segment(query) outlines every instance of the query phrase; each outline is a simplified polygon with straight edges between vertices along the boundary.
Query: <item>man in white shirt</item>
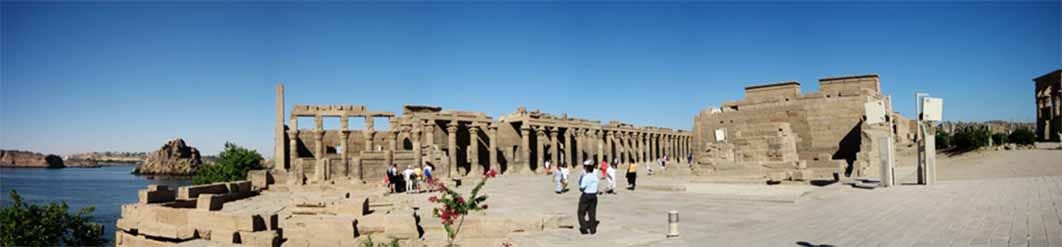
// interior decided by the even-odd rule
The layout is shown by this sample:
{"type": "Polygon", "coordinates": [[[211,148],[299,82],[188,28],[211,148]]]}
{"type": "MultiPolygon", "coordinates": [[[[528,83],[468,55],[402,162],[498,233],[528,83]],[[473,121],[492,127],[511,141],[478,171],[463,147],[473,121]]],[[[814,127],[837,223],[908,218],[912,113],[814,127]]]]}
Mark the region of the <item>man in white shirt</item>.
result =
{"type": "Polygon", "coordinates": [[[412,176],[415,172],[412,165],[409,165],[403,172],[403,176],[405,183],[405,188],[407,193],[413,193],[412,187],[413,185],[412,176]]]}
{"type": "Polygon", "coordinates": [[[577,214],[579,218],[580,230],[581,234],[596,234],[596,228],[597,224],[596,215],[597,196],[599,183],[598,175],[594,173],[594,168],[593,164],[590,160],[584,161],[584,172],[579,181],[581,194],[578,205],[577,214]]]}

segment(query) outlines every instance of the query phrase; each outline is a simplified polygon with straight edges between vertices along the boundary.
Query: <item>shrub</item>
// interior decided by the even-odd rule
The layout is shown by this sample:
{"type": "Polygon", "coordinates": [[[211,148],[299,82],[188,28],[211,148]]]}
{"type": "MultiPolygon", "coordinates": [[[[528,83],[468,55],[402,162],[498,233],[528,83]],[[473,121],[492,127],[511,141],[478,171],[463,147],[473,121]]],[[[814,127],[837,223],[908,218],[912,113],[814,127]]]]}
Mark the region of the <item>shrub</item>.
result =
{"type": "Polygon", "coordinates": [[[1008,135],[1008,140],[1013,143],[1021,145],[1030,145],[1034,144],[1036,137],[1034,133],[1030,130],[1026,128],[1020,128],[1011,132],[1009,136],[1008,135]]]}
{"type": "Polygon", "coordinates": [[[479,195],[479,192],[485,184],[488,179],[494,177],[497,173],[493,169],[484,173],[482,180],[472,189],[471,194],[466,201],[465,197],[441,183],[435,183],[436,189],[440,194],[439,196],[430,196],[429,202],[441,204],[442,208],[433,208],[433,215],[441,219],[449,241],[449,246],[454,246],[453,242],[458,235],[463,224],[464,217],[469,213],[475,211],[485,211],[489,207],[485,203],[487,195],[479,195]],[[457,221],[456,226],[454,226],[456,219],[457,221]]]}
{"type": "Polygon", "coordinates": [[[232,143],[226,143],[224,151],[219,154],[215,164],[201,167],[193,178],[193,184],[207,184],[217,182],[224,182],[242,180],[246,179],[246,175],[249,170],[256,169],[261,169],[261,164],[264,159],[257,151],[247,149],[232,143]]]}
{"type": "Polygon", "coordinates": [[[942,131],[938,131],[935,135],[935,145],[936,149],[941,150],[947,149],[952,147],[953,146],[952,142],[953,138],[951,134],[947,132],[942,131]]]}
{"type": "Polygon", "coordinates": [[[100,246],[105,243],[102,225],[90,222],[93,216],[94,207],[83,208],[76,214],[67,213],[68,207],[65,202],[43,205],[26,204],[16,191],[12,190],[9,196],[13,199],[11,204],[0,209],[0,246],[57,246],[61,244],[68,246],[100,246]]]}
{"type": "Polygon", "coordinates": [[[1008,134],[1004,133],[996,133],[991,136],[992,141],[994,145],[1002,145],[1006,143],[1008,143],[1008,134]]]}
{"type": "Polygon", "coordinates": [[[959,150],[972,150],[988,146],[991,137],[991,133],[986,127],[969,127],[957,130],[953,137],[955,148],[959,150]]]}

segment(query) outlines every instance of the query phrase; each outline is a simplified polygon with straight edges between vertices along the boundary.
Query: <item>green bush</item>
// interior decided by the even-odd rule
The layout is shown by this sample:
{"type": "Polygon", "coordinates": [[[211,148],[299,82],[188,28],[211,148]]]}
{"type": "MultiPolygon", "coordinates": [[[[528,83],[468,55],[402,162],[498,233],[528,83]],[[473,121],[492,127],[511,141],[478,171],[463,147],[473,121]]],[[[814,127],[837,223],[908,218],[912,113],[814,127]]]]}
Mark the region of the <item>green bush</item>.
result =
{"type": "Polygon", "coordinates": [[[247,149],[236,145],[232,143],[226,143],[224,151],[219,154],[215,164],[201,167],[196,173],[192,180],[193,184],[207,184],[217,182],[224,182],[242,180],[246,179],[246,175],[249,170],[256,169],[262,169],[261,164],[264,159],[257,151],[247,149]]]}
{"type": "Polygon", "coordinates": [[[102,246],[105,242],[102,225],[90,222],[93,216],[94,207],[83,208],[76,214],[69,214],[66,202],[43,205],[26,204],[16,191],[12,190],[10,196],[13,202],[9,205],[0,209],[0,246],[56,246],[60,245],[73,246],[102,246]]]}
{"type": "Polygon", "coordinates": [[[991,132],[986,127],[968,127],[957,130],[953,137],[954,145],[957,150],[972,150],[988,146],[991,136],[991,132]]]}
{"type": "Polygon", "coordinates": [[[953,146],[952,142],[953,138],[951,134],[947,132],[942,131],[938,131],[935,135],[935,145],[936,149],[941,150],[947,149],[952,147],[953,146]]]}
{"type": "Polygon", "coordinates": [[[1002,145],[1009,142],[1008,139],[1008,134],[1004,133],[994,133],[996,134],[992,134],[991,138],[994,145],[1002,145]]]}
{"type": "Polygon", "coordinates": [[[1021,145],[1030,145],[1034,144],[1036,137],[1034,133],[1030,130],[1026,128],[1020,128],[1010,132],[1012,133],[1008,136],[1008,140],[1013,143],[1021,145]]]}

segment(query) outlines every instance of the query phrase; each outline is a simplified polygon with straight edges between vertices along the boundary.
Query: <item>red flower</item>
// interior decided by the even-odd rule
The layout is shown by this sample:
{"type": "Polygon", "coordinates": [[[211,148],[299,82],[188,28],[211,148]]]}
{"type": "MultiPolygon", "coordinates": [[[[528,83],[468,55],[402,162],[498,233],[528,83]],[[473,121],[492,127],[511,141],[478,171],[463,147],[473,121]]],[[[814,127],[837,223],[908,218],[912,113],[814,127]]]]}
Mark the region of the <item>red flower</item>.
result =
{"type": "Polygon", "coordinates": [[[438,202],[438,197],[436,196],[431,196],[429,199],[429,201],[435,203],[433,202],[438,202]]]}
{"type": "Polygon", "coordinates": [[[459,197],[457,198],[456,198],[455,202],[458,204],[463,204],[464,202],[463,198],[459,197]]]}
{"type": "Polygon", "coordinates": [[[493,178],[494,177],[498,174],[497,173],[494,169],[492,169],[486,172],[485,173],[486,176],[489,177],[493,178]]]}

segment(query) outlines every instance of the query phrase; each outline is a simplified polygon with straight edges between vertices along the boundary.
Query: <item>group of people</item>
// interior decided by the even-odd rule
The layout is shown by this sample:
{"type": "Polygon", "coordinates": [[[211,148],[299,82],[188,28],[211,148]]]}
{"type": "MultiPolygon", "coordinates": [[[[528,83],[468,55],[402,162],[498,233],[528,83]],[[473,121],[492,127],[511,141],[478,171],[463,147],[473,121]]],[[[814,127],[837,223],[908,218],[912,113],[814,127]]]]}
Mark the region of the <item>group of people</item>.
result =
{"type": "Polygon", "coordinates": [[[413,193],[423,190],[419,185],[426,183],[430,183],[434,180],[432,173],[435,165],[429,164],[424,165],[422,169],[418,169],[411,165],[404,170],[400,172],[397,164],[393,164],[386,172],[386,178],[389,189],[391,193],[413,193]]]}

